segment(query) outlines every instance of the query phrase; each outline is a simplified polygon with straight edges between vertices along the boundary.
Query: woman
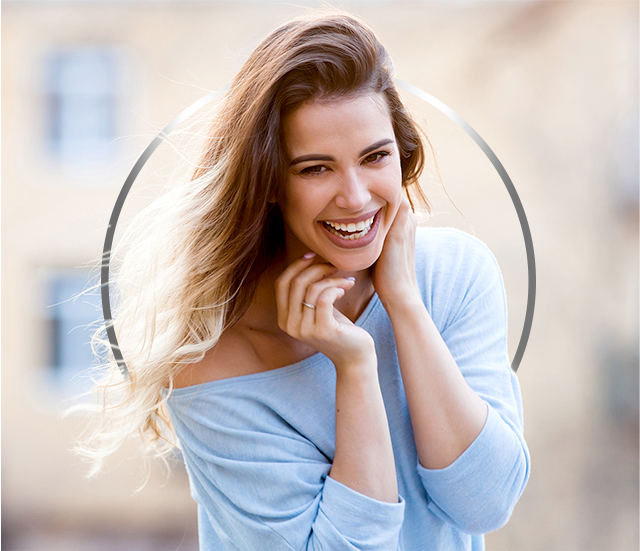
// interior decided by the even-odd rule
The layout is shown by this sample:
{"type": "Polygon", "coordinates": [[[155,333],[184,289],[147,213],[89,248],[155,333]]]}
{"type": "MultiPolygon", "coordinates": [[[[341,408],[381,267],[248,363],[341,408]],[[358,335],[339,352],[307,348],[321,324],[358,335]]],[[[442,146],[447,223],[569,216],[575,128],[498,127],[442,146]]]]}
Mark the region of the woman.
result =
{"type": "Polygon", "coordinates": [[[393,86],[389,56],[370,29],[359,20],[341,13],[292,21],[275,30],[253,52],[233,82],[213,123],[202,161],[190,181],[165,195],[135,221],[125,237],[128,248],[118,272],[119,303],[114,320],[132,380],[120,382],[115,365],[99,385],[110,407],[83,451],[96,461],[95,468],[135,430],[160,440],[176,431],[198,508],[200,549],[284,550],[295,549],[366,550],[483,549],[483,534],[505,524],[529,477],[529,456],[522,434],[522,413],[518,383],[509,365],[506,347],[506,305],[500,273],[490,251],[476,239],[451,229],[417,229],[409,192],[428,207],[417,181],[424,163],[422,139],[393,86]]]}

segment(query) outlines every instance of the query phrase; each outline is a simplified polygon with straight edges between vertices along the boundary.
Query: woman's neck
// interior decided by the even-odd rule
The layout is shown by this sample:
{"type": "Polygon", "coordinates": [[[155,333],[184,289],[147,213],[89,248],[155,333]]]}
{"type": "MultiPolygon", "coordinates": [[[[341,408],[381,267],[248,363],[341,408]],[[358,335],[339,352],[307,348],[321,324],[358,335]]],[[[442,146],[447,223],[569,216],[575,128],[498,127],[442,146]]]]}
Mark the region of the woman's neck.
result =
{"type": "Polygon", "coordinates": [[[374,288],[371,277],[370,270],[368,269],[357,272],[338,272],[334,277],[347,277],[351,276],[357,278],[354,286],[346,292],[344,296],[335,303],[335,307],[343,314],[354,323],[360,316],[370,301],[374,293],[374,288]]]}

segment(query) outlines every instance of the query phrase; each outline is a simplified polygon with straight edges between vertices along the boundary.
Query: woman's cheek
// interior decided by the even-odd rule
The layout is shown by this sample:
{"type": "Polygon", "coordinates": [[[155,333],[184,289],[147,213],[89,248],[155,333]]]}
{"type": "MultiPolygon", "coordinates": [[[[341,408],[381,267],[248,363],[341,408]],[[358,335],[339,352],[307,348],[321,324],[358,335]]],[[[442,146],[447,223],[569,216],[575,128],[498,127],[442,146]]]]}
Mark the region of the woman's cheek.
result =
{"type": "Polygon", "coordinates": [[[390,210],[387,222],[388,222],[387,231],[391,228],[401,205],[403,194],[401,186],[400,189],[397,191],[395,199],[392,205],[389,204],[390,210]]]}

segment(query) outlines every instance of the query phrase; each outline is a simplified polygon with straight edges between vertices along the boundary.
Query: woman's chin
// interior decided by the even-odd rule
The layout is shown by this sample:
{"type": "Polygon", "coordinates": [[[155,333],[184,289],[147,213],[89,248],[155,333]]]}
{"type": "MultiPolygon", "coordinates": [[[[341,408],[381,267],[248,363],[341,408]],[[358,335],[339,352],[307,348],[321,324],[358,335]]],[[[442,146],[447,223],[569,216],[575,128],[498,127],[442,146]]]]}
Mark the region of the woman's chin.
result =
{"type": "Polygon", "coordinates": [[[324,260],[337,268],[342,272],[358,272],[370,269],[378,259],[379,255],[372,256],[368,254],[366,258],[355,258],[355,254],[353,258],[341,258],[328,256],[330,257],[324,260]]]}

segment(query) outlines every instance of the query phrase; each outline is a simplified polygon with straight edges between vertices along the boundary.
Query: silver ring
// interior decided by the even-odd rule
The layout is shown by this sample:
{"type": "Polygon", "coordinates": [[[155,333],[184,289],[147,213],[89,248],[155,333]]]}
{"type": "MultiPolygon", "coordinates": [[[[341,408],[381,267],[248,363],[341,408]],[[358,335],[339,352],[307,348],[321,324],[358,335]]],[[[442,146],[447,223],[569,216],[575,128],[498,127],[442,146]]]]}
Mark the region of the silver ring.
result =
{"type": "Polygon", "coordinates": [[[302,301],[303,306],[307,307],[311,309],[315,309],[317,308],[313,305],[306,302],[302,301]]]}

